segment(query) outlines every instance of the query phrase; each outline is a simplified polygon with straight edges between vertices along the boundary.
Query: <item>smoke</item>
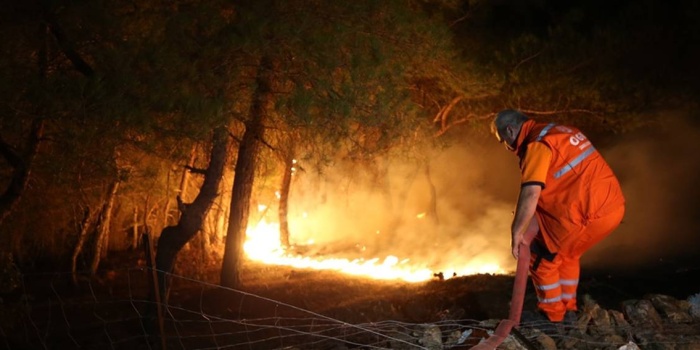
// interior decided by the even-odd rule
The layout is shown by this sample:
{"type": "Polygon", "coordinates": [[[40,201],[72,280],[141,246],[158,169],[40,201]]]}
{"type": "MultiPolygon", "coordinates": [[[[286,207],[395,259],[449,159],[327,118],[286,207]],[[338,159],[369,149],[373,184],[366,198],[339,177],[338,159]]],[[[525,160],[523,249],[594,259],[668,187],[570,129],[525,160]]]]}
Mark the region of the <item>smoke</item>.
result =
{"type": "MultiPolygon", "coordinates": [[[[302,173],[295,177],[290,205],[292,241],[302,245],[313,240],[316,254],[371,258],[391,255],[421,263],[437,271],[475,262],[497,264],[507,271],[514,270],[515,261],[510,254],[510,224],[519,189],[518,159],[487,135],[477,132],[462,136],[449,148],[436,151],[429,164],[429,177],[424,166],[395,159],[383,159],[369,167],[339,162],[324,170],[323,174],[302,173]],[[436,202],[432,211],[430,185],[434,186],[436,202]]],[[[620,179],[627,202],[625,219],[616,231],[586,254],[581,261],[584,268],[627,268],[664,261],[670,263],[695,253],[700,242],[698,211],[700,207],[700,188],[697,183],[700,160],[693,144],[700,135],[700,128],[677,117],[667,119],[662,127],[615,136],[613,142],[604,142],[602,137],[596,145],[620,179]]]]}
{"type": "Polygon", "coordinates": [[[662,122],[651,128],[620,136],[609,149],[600,150],[620,179],[626,200],[626,214],[619,228],[585,256],[582,262],[595,267],[626,268],[642,266],[657,266],[668,265],[683,268],[698,262],[697,253],[700,242],[700,219],[698,215],[700,207],[700,188],[698,173],[700,166],[696,143],[700,134],[700,128],[693,120],[692,115],[675,112],[667,112],[655,117],[662,122]]]}
{"type": "Polygon", "coordinates": [[[293,239],[297,244],[313,240],[317,245],[319,254],[332,254],[336,248],[339,253],[361,253],[365,258],[384,257],[391,255],[423,265],[436,271],[451,271],[470,264],[495,264],[506,270],[514,270],[514,260],[510,254],[510,223],[519,185],[518,178],[517,158],[484,134],[463,137],[451,147],[435,152],[428,165],[397,159],[383,159],[369,167],[339,162],[319,174],[304,173],[296,178],[290,199],[291,225],[293,239]],[[435,193],[433,205],[431,191],[435,193]]]}

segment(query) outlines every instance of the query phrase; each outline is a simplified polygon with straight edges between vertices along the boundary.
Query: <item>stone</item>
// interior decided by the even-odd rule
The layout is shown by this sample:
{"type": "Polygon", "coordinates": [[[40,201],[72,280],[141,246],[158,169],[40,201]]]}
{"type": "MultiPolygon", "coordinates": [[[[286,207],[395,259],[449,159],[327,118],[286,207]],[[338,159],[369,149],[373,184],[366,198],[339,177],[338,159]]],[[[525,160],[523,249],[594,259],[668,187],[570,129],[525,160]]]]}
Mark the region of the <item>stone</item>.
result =
{"type": "Polygon", "coordinates": [[[618,348],[618,350],[642,350],[633,342],[631,341],[626,344],[618,348]]]}
{"type": "MultiPolygon", "coordinates": [[[[519,342],[511,335],[509,336],[508,336],[498,348],[504,350],[529,350],[519,342]]],[[[556,348],[553,349],[556,350],[556,348]]]]}
{"type": "Polygon", "coordinates": [[[689,311],[690,315],[696,320],[700,321],[700,293],[688,297],[687,301],[690,306],[689,311]]]}
{"type": "Polygon", "coordinates": [[[609,314],[613,324],[614,334],[622,337],[625,339],[632,339],[632,327],[627,321],[622,313],[618,311],[614,310],[608,310],[608,314],[609,314]]]}
{"type": "Polygon", "coordinates": [[[663,321],[651,302],[648,300],[629,300],[624,302],[623,303],[623,307],[624,313],[630,324],[635,327],[650,328],[658,331],[663,329],[663,321]]]}
{"type": "Polygon", "coordinates": [[[419,344],[430,350],[441,350],[443,347],[442,340],[442,336],[440,328],[436,325],[428,325],[424,325],[422,335],[419,339],[419,344]]]}
{"type": "Polygon", "coordinates": [[[649,299],[653,305],[665,318],[674,323],[691,323],[693,319],[689,312],[690,305],[682,302],[668,295],[654,294],[646,296],[646,299],[649,299]]]}
{"type": "Polygon", "coordinates": [[[675,350],[675,346],[674,342],[670,339],[660,334],[656,333],[647,333],[641,332],[635,334],[635,338],[640,348],[646,350],[675,350]]]}
{"type": "Polygon", "coordinates": [[[463,331],[455,330],[448,333],[447,338],[444,343],[445,347],[451,347],[462,344],[472,335],[473,331],[472,329],[467,329],[463,331]]]}
{"type": "Polygon", "coordinates": [[[591,321],[595,327],[588,327],[590,335],[591,334],[611,335],[615,333],[613,326],[613,322],[610,316],[606,310],[597,305],[590,312],[591,317],[591,321]]]}

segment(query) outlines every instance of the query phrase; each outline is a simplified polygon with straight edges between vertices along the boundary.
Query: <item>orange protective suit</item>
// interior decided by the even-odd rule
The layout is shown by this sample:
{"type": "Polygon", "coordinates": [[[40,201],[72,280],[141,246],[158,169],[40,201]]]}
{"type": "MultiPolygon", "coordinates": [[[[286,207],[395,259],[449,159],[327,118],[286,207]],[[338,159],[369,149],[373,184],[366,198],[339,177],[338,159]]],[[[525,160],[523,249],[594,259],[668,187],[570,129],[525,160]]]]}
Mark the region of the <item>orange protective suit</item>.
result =
{"type": "Polygon", "coordinates": [[[619,183],[612,170],[586,137],[576,128],[551,124],[539,124],[529,119],[523,125],[516,141],[515,151],[520,159],[523,186],[538,185],[543,187],[538,202],[535,217],[540,230],[531,247],[541,247],[533,250],[530,268],[530,274],[538,296],[538,307],[545,312],[551,321],[562,321],[567,310],[576,310],[576,293],[580,269],[579,260],[582,254],[612,232],[620,223],[624,214],[624,199],[619,183]]]}

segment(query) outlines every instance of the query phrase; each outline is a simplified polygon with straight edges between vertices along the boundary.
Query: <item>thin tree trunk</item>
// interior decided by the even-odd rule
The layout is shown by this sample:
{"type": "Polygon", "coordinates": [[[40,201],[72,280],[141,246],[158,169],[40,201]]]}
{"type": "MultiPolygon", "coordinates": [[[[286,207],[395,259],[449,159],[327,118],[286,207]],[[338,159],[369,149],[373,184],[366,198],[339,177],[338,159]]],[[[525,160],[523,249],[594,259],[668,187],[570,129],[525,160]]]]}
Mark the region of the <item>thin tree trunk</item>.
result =
{"type": "Polygon", "coordinates": [[[288,248],[290,247],[290,236],[288,218],[289,192],[290,193],[294,162],[294,156],[292,151],[288,151],[284,157],[284,169],[280,192],[279,206],[278,210],[280,230],[280,242],[283,247],[288,248]]]}
{"type": "Polygon", "coordinates": [[[158,272],[158,283],[162,300],[166,302],[169,286],[168,274],[172,272],[177,254],[197,233],[201,229],[207,213],[218,195],[218,188],[223,175],[228,152],[228,131],[223,127],[219,127],[214,132],[212,149],[210,155],[210,163],[204,175],[204,180],[198,195],[191,204],[183,204],[178,196],[179,207],[182,213],[177,225],[164,228],[158,240],[156,256],[156,268],[158,272]]]}
{"type": "Polygon", "coordinates": [[[239,268],[244,258],[243,246],[245,242],[253,183],[254,179],[257,157],[259,150],[259,140],[263,134],[263,122],[271,101],[272,63],[269,58],[263,57],[258,68],[256,80],[256,88],[250,110],[250,118],[246,124],[246,129],[239,147],[235,171],[230,210],[229,223],[227,232],[221,277],[221,285],[225,287],[236,288],[240,285],[239,268]]]}
{"type": "MultiPolygon", "coordinates": [[[[191,149],[190,157],[185,167],[183,167],[182,173],[178,190],[180,199],[185,203],[189,203],[189,199],[188,190],[191,176],[191,172],[194,167],[196,159],[197,151],[197,147],[195,143],[191,149]]],[[[187,251],[190,247],[189,242],[184,245],[184,247],[187,251]]],[[[177,212],[181,214],[181,210],[177,212]]],[[[175,219],[179,220],[179,217],[175,219]]]]}
{"type": "MultiPolygon", "coordinates": [[[[19,201],[27,185],[30,175],[32,164],[38,152],[41,138],[44,130],[44,122],[42,118],[38,118],[33,120],[30,132],[24,146],[24,152],[19,151],[9,144],[4,141],[0,135],[0,153],[13,169],[10,181],[4,193],[0,197],[0,225],[7,218],[19,201]]],[[[42,81],[46,78],[48,70],[48,62],[47,37],[48,29],[46,25],[42,24],[40,28],[40,34],[42,38],[41,44],[38,51],[38,63],[39,75],[42,81]]]]}
{"type": "Polygon", "coordinates": [[[166,195],[166,201],[164,205],[163,211],[163,215],[162,226],[160,227],[166,228],[169,224],[169,215],[171,203],[170,188],[171,169],[168,169],[168,171],[166,179],[166,187],[165,191],[166,195]]]}
{"type": "Polygon", "coordinates": [[[223,234],[227,229],[227,220],[229,212],[229,205],[224,205],[225,197],[223,195],[219,197],[218,204],[219,211],[217,209],[216,228],[215,232],[217,233],[216,239],[217,237],[217,243],[223,243],[219,241],[219,233],[223,234]]]}
{"type": "Polygon", "coordinates": [[[0,225],[8,217],[20,199],[27,186],[28,181],[30,177],[32,164],[39,150],[40,140],[43,134],[44,124],[43,119],[35,119],[32,124],[32,127],[24,148],[24,153],[19,152],[0,137],[0,153],[13,169],[11,177],[8,186],[5,191],[0,197],[0,225]]]}
{"type": "Polygon", "coordinates": [[[90,272],[93,277],[95,275],[101,259],[108,246],[109,233],[112,208],[113,208],[117,192],[121,181],[119,179],[115,179],[111,184],[108,190],[108,195],[107,200],[102,210],[100,224],[98,228],[94,248],[94,252],[90,268],[90,272]]]}
{"type": "Polygon", "coordinates": [[[120,185],[121,181],[119,181],[114,184],[113,188],[110,192],[110,196],[102,223],[102,229],[104,230],[104,234],[102,234],[103,245],[101,251],[101,258],[106,258],[109,248],[111,229],[111,222],[112,216],[114,209],[116,194],[120,185]]]}
{"type": "Polygon", "coordinates": [[[78,241],[73,251],[71,262],[72,279],[75,286],[77,284],[77,259],[80,254],[81,253],[87,239],[88,234],[94,223],[97,217],[97,214],[101,212],[100,210],[92,210],[88,207],[85,212],[84,216],[81,222],[81,229],[79,235],[78,241]]]}
{"type": "Polygon", "coordinates": [[[193,168],[195,164],[197,149],[196,145],[192,145],[191,154],[187,166],[183,170],[181,178],[179,190],[181,199],[186,202],[189,199],[187,195],[187,188],[188,190],[191,175],[189,169],[193,168]]]}
{"type": "Polygon", "coordinates": [[[429,163],[426,162],[425,169],[425,173],[426,179],[429,185],[430,197],[429,211],[428,215],[431,219],[435,225],[439,225],[439,218],[437,212],[437,198],[436,189],[431,176],[429,163]]]}
{"type": "Polygon", "coordinates": [[[135,202],[134,204],[133,211],[133,224],[131,249],[135,251],[138,247],[139,230],[138,215],[138,207],[135,202]]]}

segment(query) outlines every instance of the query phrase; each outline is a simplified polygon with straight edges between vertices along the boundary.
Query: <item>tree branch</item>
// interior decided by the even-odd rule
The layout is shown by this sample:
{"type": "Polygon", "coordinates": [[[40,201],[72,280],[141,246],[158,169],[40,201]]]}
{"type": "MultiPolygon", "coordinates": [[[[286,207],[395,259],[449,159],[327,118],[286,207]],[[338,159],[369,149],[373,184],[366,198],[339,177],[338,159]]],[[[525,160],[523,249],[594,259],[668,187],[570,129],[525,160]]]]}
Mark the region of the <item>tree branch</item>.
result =
{"type": "Polygon", "coordinates": [[[532,115],[550,115],[566,113],[580,113],[585,114],[598,115],[602,112],[585,109],[573,109],[551,110],[538,110],[520,109],[521,112],[532,115]]]}
{"type": "Polygon", "coordinates": [[[64,32],[55,19],[51,14],[45,12],[44,18],[50,31],[53,35],[57,42],[59,47],[65,55],[71,62],[75,69],[87,77],[91,77],[94,75],[94,71],[90,65],[75,51],[68,41],[64,32]]]}
{"type": "Polygon", "coordinates": [[[206,173],[206,169],[204,169],[193,167],[189,165],[185,165],[184,168],[188,170],[192,173],[196,174],[205,175],[206,173]]]}

